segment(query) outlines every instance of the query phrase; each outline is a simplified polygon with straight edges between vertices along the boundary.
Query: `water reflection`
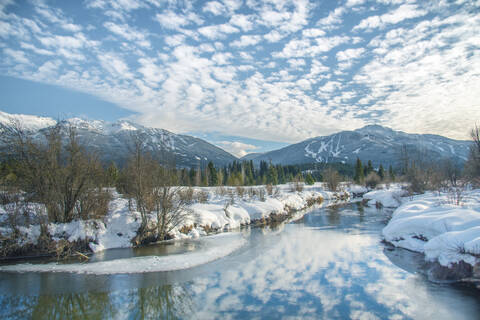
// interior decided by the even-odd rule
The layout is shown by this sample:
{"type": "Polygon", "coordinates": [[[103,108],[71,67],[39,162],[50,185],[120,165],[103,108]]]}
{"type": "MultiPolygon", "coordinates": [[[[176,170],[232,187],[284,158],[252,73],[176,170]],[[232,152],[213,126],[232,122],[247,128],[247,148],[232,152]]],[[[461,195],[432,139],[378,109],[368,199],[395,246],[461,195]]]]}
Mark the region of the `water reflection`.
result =
{"type": "MultiPolygon", "coordinates": [[[[247,245],[230,256],[206,265],[184,271],[105,277],[67,275],[71,282],[70,292],[67,284],[59,294],[45,294],[50,288],[31,296],[20,292],[0,295],[0,318],[125,318],[129,319],[162,318],[197,318],[201,319],[294,317],[299,318],[410,319],[426,318],[445,319],[476,319],[480,311],[479,296],[467,290],[428,282],[424,276],[416,273],[424,257],[417,254],[418,261],[400,251],[391,251],[380,243],[379,233],[389,213],[372,208],[361,208],[354,204],[349,206],[316,210],[297,223],[267,228],[252,228],[246,234],[249,240],[247,245]]],[[[38,276],[31,288],[47,284],[53,287],[53,282],[63,278],[58,275],[38,276]]],[[[7,279],[0,277],[0,289],[13,288],[5,285],[7,279]]],[[[28,287],[28,279],[22,283],[28,287]]]]}
{"type": "Polygon", "coordinates": [[[194,313],[194,304],[190,293],[184,285],[163,285],[157,286],[111,292],[99,292],[71,293],[59,295],[19,296],[3,296],[0,300],[0,318],[5,319],[22,319],[26,318],[37,319],[123,319],[169,319],[186,318],[194,313]]]}

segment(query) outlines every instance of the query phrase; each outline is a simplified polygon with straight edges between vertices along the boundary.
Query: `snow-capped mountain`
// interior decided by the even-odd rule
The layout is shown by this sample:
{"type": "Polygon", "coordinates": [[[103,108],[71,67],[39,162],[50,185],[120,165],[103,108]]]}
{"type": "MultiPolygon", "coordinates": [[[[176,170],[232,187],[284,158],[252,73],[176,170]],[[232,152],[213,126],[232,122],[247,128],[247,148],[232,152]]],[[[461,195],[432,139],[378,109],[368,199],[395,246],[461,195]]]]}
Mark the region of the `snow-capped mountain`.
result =
{"type": "Polygon", "coordinates": [[[323,162],[333,162],[354,163],[358,156],[363,162],[371,160],[374,166],[391,164],[396,165],[400,162],[402,149],[405,145],[411,158],[426,155],[427,159],[435,160],[443,158],[450,159],[457,163],[463,163],[467,158],[471,142],[455,140],[437,135],[425,134],[410,134],[377,125],[371,125],[352,131],[344,131],[327,136],[312,138],[280,149],[255,156],[252,160],[257,163],[261,160],[277,164],[293,164],[323,162]]]}
{"type": "MultiPolygon", "coordinates": [[[[106,162],[113,161],[120,165],[124,164],[134,148],[133,142],[134,136],[138,136],[143,144],[143,149],[149,151],[160,160],[170,163],[175,163],[177,167],[191,167],[204,166],[211,160],[216,166],[222,166],[238,159],[222,149],[195,137],[173,133],[166,130],[146,127],[129,121],[121,120],[112,123],[99,120],[85,120],[77,118],[72,118],[63,121],[68,125],[75,127],[80,141],[90,149],[96,152],[102,161],[106,162]]],[[[33,133],[39,138],[43,137],[42,131],[51,126],[55,125],[56,121],[50,118],[32,116],[8,114],[0,111],[0,122],[7,125],[11,124],[12,119],[18,121],[24,129],[33,133]]]]}
{"type": "MultiPolygon", "coordinates": [[[[412,158],[420,153],[433,160],[445,158],[450,159],[457,163],[462,163],[467,159],[471,142],[455,140],[437,135],[425,134],[410,134],[376,125],[371,125],[352,131],[344,131],[327,136],[313,138],[273,151],[261,154],[248,154],[241,160],[252,160],[258,164],[261,160],[278,164],[294,164],[324,162],[333,162],[354,163],[357,157],[364,161],[371,160],[374,166],[383,165],[398,165],[401,158],[401,150],[405,145],[412,158]]],[[[104,162],[114,161],[120,165],[124,163],[133,149],[133,136],[140,137],[144,148],[160,158],[165,162],[174,163],[179,167],[190,167],[205,166],[210,160],[217,166],[223,166],[238,159],[224,150],[205,141],[191,136],[176,134],[162,129],[150,128],[131,122],[122,120],[111,123],[99,120],[85,120],[77,118],[63,120],[68,124],[76,128],[80,139],[89,148],[97,153],[104,162]]],[[[40,138],[42,131],[56,123],[55,119],[26,115],[18,115],[5,113],[0,111],[0,123],[8,125],[13,121],[18,121],[24,129],[35,134],[40,138]]]]}
{"type": "Polygon", "coordinates": [[[16,123],[21,124],[23,129],[29,131],[37,131],[44,128],[55,125],[56,121],[52,118],[20,114],[11,114],[0,111],[0,123],[8,125],[16,123]]]}

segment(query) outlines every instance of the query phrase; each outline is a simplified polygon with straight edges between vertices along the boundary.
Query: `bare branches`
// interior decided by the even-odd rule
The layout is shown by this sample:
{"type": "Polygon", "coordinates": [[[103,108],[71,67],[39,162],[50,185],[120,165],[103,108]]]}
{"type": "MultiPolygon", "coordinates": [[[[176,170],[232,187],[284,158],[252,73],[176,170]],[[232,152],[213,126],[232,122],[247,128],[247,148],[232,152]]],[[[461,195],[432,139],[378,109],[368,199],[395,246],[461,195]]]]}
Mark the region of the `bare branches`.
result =
{"type": "Polygon", "coordinates": [[[176,227],[183,223],[189,217],[191,213],[187,206],[191,200],[184,196],[184,188],[177,186],[179,182],[176,173],[174,169],[164,167],[148,153],[144,152],[140,137],[134,135],[132,140],[134,145],[132,155],[128,161],[126,166],[122,173],[121,183],[123,192],[129,197],[135,199],[136,207],[141,217],[141,225],[138,231],[138,237],[137,242],[141,243],[148,239],[152,238],[152,233],[156,234],[155,238],[161,240],[165,239],[169,233],[176,227]],[[150,223],[152,214],[156,219],[155,226],[152,228],[150,223]]]}
{"type": "Polygon", "coordinates": [[[2,126],[2,141],[8,151],[8,156],[16,160],[17,189],[25,191],[25,200],[44,204],[47,209],[50,222],[68,222],[78,218],[88,218],[90,213],[83,211],[85,208],[92,209],[92,205],[86,207],[82,202],[92,202],[89,198],[93,195],[92,190],[97,189],[97,195],[107,196],[100,186],[100,178],[103,174],[102,168],[96,156],[88,152],[79,142],[75,128],[67,126],[60,122],[53,126],[42,130],[43,136],[38,136],[35,140],[18,122],[8,126],[2,126]]]}

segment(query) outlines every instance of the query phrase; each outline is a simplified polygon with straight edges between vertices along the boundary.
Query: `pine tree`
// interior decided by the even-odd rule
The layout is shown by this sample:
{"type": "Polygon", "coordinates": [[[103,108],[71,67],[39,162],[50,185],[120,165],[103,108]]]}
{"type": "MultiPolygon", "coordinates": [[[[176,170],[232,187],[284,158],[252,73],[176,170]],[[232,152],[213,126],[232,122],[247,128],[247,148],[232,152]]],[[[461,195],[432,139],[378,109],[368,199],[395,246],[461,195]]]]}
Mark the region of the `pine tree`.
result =
{"type": "Polygon", "coordinates": [[[383,182],[385,175],[384,169],[382,164],[380,164],[378,172],[378,175],[383,182]]]}
{"type": "Polygon", "coordinates": [[[276,168],[278,176],[278,181],[281,185],[282,184],[286,183],[286,179],[284,171],[284,169],[281,165],[277,165],[276,168]]]}
{"type": "Polygon", "coordinates": [[[364,171],[361,160],[358,158],[357,158],[355,170],[354,181],[358,184],[362,184],[364,181],[364,171]]]}
{"type": "Polygon", "coordinates": [[[310,172],[308,172],[305,178],[305,183],[309,185],[313,185],[315,182],[314,178],[313,177],[310,172]]]}
{"type": "Polygon", "coordinates": [[[210,161],[207,166],[208,178],[208,185],[211,186],[216,186],[218,183],[218,177],[216,169],[211,161],[210,161]]]}
{"type": "Polygon", "coordinates": [[[278,176],[276,168],[271,164],[270,163],[267,174],[267,184],[277,185],[278,183],[278,176]]]}
{"type": "Polygon", "coordinates": [[[390,165],[389,168],[389,176],[391,180],[391,181],[395,181],[395,174],[393,170],[392,165],[390,165]]]}
{"type": "Polygon", "coordinates": [[[118,179],[119,173],[117,168],[113,160],[107,170],[107,180],[106,182],[108,186],[115,186],[116,183],[118,179]]]}
{"type": "Polygon", "coordinates": [[[367,175],[372,172],[374,171],[371,160],[368,161],[367,171],[367,175]]]}

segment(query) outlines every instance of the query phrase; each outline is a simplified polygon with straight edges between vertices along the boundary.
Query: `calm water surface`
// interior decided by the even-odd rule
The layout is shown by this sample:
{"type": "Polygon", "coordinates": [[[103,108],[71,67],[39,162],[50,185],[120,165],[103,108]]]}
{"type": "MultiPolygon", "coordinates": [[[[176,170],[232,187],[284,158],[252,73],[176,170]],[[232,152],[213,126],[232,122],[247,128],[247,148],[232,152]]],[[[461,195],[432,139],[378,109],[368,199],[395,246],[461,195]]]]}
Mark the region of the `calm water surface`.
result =
{"type": "MultiPolygon", "coordinates": [[[[0,318],[66,319],[70,318],[87,319],[113,318],[117,319],[172,318],[222,319],[229,318],[253,319],[304,318],[320,319],[480,319],[480,291],[465,286],[432,283],[421,273],[423,256],[403,250],[390,248],[381,243],[380,233],[391,213],[371,208],[364,208],[357,203],[340,207],[315,209],[298,221],[274,228],[253,228],[242,232],[248,243],[229,256],[201,266],[186,270],[128,275],[88,275],[49,273],[30,273],[26,274],[0,273],[0,318]]],[[[112,250],[92,258],[97,261],[145,255],[163,255],[195,251],[202,247],[202,240],[159,245],[136,250],[132,249],[112,250]]]]}

